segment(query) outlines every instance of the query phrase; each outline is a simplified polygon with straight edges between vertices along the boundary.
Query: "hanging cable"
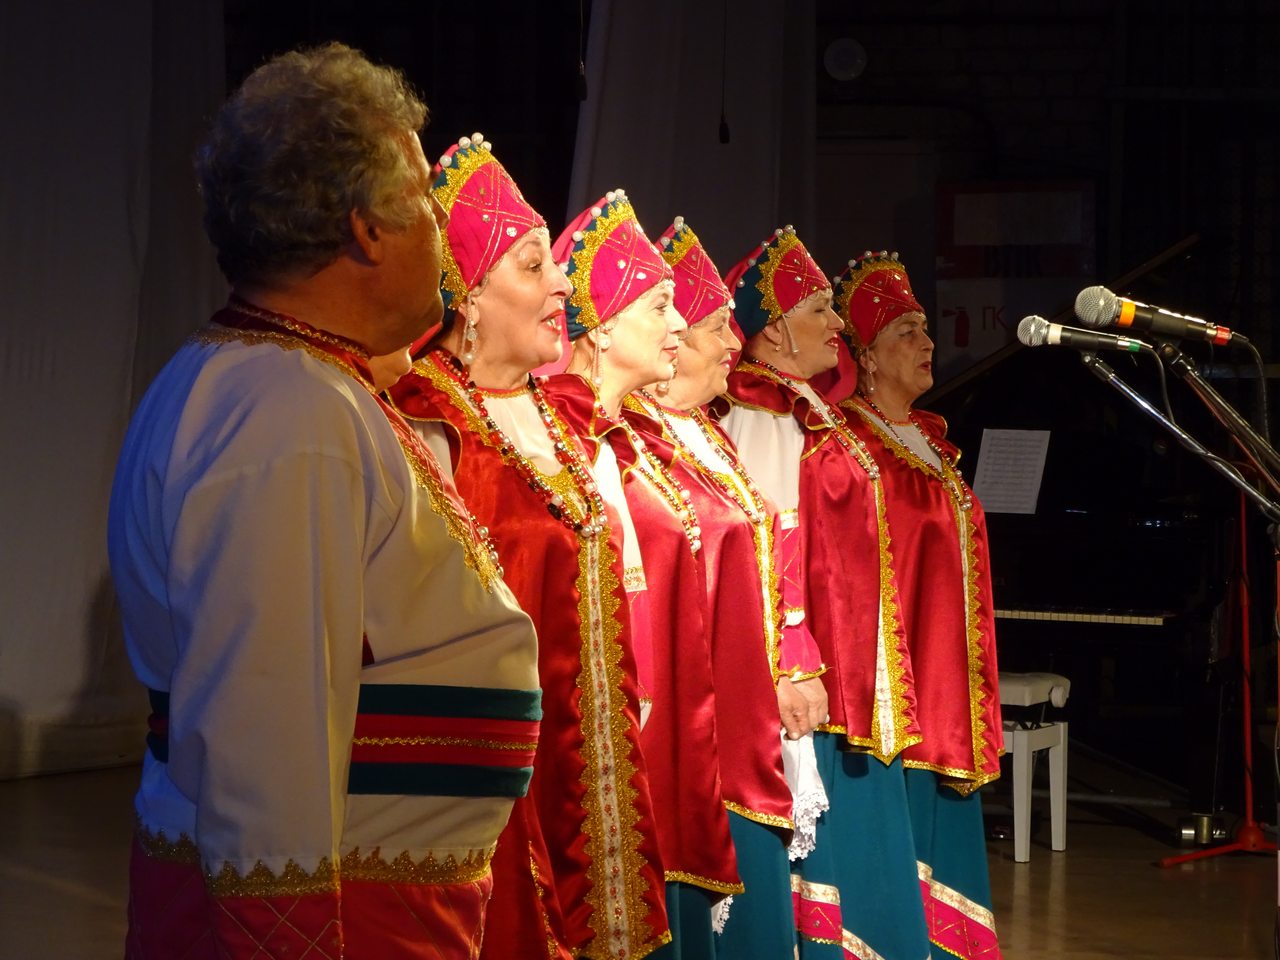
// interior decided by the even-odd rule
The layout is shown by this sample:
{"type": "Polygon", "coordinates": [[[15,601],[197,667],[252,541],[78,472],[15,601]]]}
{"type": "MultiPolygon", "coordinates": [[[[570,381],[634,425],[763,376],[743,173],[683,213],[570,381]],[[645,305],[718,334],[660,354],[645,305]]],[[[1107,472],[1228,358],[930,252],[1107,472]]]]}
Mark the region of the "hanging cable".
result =
{"type": "Polygon", "coordinates": [[[722,53],[719,140],[720,144],[728,144],[730,140],[730,133],[726,113],[727,43],[728,9],[728,0],[724,0],[722,7],[722,53]]]}

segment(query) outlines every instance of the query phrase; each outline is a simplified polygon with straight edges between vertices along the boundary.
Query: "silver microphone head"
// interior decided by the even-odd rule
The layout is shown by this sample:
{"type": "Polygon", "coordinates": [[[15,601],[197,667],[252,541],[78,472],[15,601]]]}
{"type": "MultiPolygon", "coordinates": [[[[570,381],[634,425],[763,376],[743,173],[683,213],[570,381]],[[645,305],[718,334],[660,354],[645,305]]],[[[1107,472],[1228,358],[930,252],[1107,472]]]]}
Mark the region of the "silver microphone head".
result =
{"type": "Polygon", "coordinates": [[[1043,345],[1047,342],[1050,323],[1039,315],[1032,315],[1023,318],[1020,322],[1017,331],[1017,338],[1024,346],[1033,347],[1043,345]]]}
{"type": "Polygon", "coordinates": [[[1079,292],[1075,302],[1075,313],[1080,322],[1087,327],[1099,328],[1109,326],[1118,314],[1119,298],[1105,287],[1100,285],[1086,288],[1079,292]]]}

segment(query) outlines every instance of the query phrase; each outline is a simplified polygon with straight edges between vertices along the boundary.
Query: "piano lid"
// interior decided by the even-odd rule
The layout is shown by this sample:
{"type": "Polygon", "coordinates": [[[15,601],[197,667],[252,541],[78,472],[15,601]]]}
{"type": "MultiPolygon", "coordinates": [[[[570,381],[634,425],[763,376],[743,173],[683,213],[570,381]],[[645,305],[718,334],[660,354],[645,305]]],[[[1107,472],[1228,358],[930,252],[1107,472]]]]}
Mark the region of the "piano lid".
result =
{"type": "MultiPolygon", "coordinates": [[[[960,467],[972,483],[984,428],[1038,429],[1051,432],[1045,467],[1035,515],[988,514],[995,600],[1000,609],[1058,609],[1150,615],[1184,611],[1219,599],[1225,566],[1223,532],[1237,508],[1236,496],[1219,477],[1132,406],[1089,374],[1073,349],[1045,347],[1014,352],[963,387],[942,396],[933,409],[947,417],[951,438],[965,451],[960,467]]],[[[1160,396],[1154,360],[1120,354],[1109,360],[1121,376],[1150,397],[1160,396]]],[[[1213,425],[1179,383],[1170,384],[1178,420],[1200,438],[1216,437],[1213,425]]]]}

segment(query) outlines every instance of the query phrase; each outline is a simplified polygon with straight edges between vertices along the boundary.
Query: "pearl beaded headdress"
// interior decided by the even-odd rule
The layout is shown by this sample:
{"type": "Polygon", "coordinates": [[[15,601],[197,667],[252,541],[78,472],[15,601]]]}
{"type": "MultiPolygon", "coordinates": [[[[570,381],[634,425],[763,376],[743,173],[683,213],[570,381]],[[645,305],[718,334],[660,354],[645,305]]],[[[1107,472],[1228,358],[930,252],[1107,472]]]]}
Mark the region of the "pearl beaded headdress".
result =
{"type": "Polygon", "coordinates": [[[757,334],[768,324],[781,318],[801,302],[819,291],[830,289],[830,284],[790,225],[778,229],[726,274],[725,281],[734,298],[734,319],[744,336],[749,338],[757,334]]]}
{"type": "Polygon", "coordinates": [[[672,271],[644,232],[624,191],[617,189],[608,193],[569,224],[552,246],[553,254],[574,287],[566,303],[567,330],[571,341],[611,318],[659,282],[672,279],[672,271]]]}

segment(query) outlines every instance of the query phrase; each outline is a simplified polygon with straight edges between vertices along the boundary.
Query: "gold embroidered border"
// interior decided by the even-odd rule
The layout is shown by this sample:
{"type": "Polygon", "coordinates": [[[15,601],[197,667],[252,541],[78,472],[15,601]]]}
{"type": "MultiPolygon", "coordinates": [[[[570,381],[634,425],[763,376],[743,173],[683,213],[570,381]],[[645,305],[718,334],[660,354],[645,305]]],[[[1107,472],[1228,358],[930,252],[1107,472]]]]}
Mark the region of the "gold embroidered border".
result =
{"type": "Polygon", "coordinates": [[[227,307],[234,312],[264,321],[276,327],[283,328],[304,339],[315,339],[354,353],[366,360],[371,356],[368,350],[362,345],[346,338],[301,322],[290,316],[259,308],[241,298],[233,293],[227,307]]]}
{"type": "Polygon", "coordinates": [[[793,820],[786,817],[758,812],[733,801],[725,800],[724,805],[726,809],[742,817],[767,826],[793,831],[795,827],[793,820]]]}
{"type": "Polygon", "coordinates": [[[934,880],[932,866],[917,860],[918,878],[928,885],[931,897],[954,909],[968,919],[994,932],[995,928],[994,916],[991,910],[964,896],[957,891],[934,880]]]}
{"type": "Polygon", "coordinates": [[[800,875],[792,873],[790,877],[792,893],[799,893],[802,899],[818,903],[837,906],[841,903],[839,890],[835,885],[823,884],[804,880],[800,875]]]}
{"type": "Polygon", "coordinates": [[[375,848],[363,857],[358,848],[354,848],[342,858],[340,874],[343,879],[383,883],[404,883],[438,885],[473,882],[484,878],[489,871],[494,849],[472,851],[460,861],[451,853],[440,861],[431,853],[417,861],[405,850],[388,863],[382,856],[380,848],[375,848]]]}
{"type": "Polygon", "coordinates": [[[966,784],[948,784],[966,796],[978,787],[999,778],[999,771],[984,771],[985,743],[990,744],[990,731],[984,718],[986,703],[994,694],[986,688],[983,677],[982,632],[978,610],[980,606],[980,576],[972,511],[963,509],[961,495],[965,484],[953,465],[940,455],[941,468],[935,468],[885,429],[879,418],[860,404],[850,400],[841,405],[858,413],[892,454],[909,465],[944,485],[948,492],[964,565],[962,576],[965,595],[965,617],[971,733],[974,759],[973,769],[948,768],[917,761],[910,764],[915,767],[966,780],[966,784]]]}
{"type": "Polygon", "coordinates": [[[664,878],[666,882],[679,882],[699,887],[714,892],[728,895],[745,893],[745,886],[741,883],[725,883],[682,871],[665,871],[664,878]]]}
{"type": "MultiPolygon", "coordinates": [[[[451,211],[461,190],[473,174],[489,163],[497,163],[496,158],[488,151],[480,149],[478,145],[476,150],[462,149],[454,152],[449,166],[442,168],[444,182],[433,188],[432,194],[447,213],[451,211]]],[[[448,238],[448,230],[441,230],[442,264],[442,287],[450,294],[459,300],[465,298],[469,292],[448,238]]]]}
{"type": "Polygon", "coordinates": [[[893,727],[886,737],[885,731],[876,729],[880,718],[878,709],[873,715],[872,739],[875,743],[874,752],[886,764],[907,747],[920,743],[923,739],[922,734],[906,734],[909,724],[905,660],[906,654],[899,642],[900,621],[896,584],[883,488],[880,478],[872,478],[879,546],[880,610],[879,630],[884,639],[885,664],[888,675],[890,721],[893,727]]]}
{"type": "MultiPolygon", "coordinates": [[[[192,342],[204,345],[220,345],[235,342],[253,346],[269,343],[286,350],[302,350],[315,359],[341,370],[372,394],[373,389],[354,366],[290,333],[270,331],[250,331],[212,324],[192,334],[190,338],[192,342]]],[[[343,340],[340,345],[347,347],[352,346],[343,340]]]]}
{"type": "Polygon", "coordinates": [[[353,745],[364,746],[437,745],[473,747],[483,749],[522,751],[536,750],[537,742],[518,742],[451,736],[428,736],[392,737],[357,737],[352,740],[353,745]]]}
{"type": "Polygon", "coordinates": [[[996,697],[996,691],[989,689],[983,675],[982,625],[979,613],[981,596],[979,567],[973,510],[963,511],[957,503],[954,507],[958,527],[962,532],[962,548],[965,561],[966,618],[971,725],[974,757],[974,770],[988,777],[984,783],[999,777],[999,766],[990,774],[983,770],[985,746],[993,746],[992,733],[985,720],[986,705],[996,697]]]}
{"type": "MultiPolygon", "coordinates": [[[[752,522],[752,533],[756,564],[763,606],[763,634],[767,664],[775,682],[778,677],[777,665],[780,653],[781,636],[777,613],[781,606],[780,579],[776,557],[773,533],[773,523],[764,497],[760,495],[759,500],[764,509],[759,520],[752,522]]],[[[688,416],[699,425],[703,433],[720,452],[726,463],[735,465],[745,474],[745,469],[734,451],[698,409],[694,409],[688,416]]],[[[751,492],[734,473],[713,470],[712,465],[702,463],[695,455],[688,458],[695,469],[716,475],[726,488],[735,488],[745,504],[751,497],[751,492]]],[[[673,435],[672,439],[682,450],[685,444],[673,435]]]]}
{"type": "Polygon", "coordinates": [[[756,289],[762,294],[762,308],[769,317],[769,322],[774,322],[783,315],[774,287],[773,281],[779,266],[787,253],[797,245],[802,245],[796,233],[784,231],[780,236],[776,236],[777,243],[766,242],[762,252],[766,262],[759,264],[760,278],[756,283],[756,289]]]}
{"type": "MultiPolygon", "coordinates": [[[[841,408],[853,411],[859,415],[874,432],[888,450],[900,459],[939,482],[945,482],[945,478],[941,471],[916,453],[888,431],[882,421],[860,403],[850,399],[840,404],[841,408]]],[[[940,455],[940,461],[946,462],[940,455]]]]}
{"type": "MultiPolygon", "coordinates": [[[[392,427],[394,433],[417,484],[426,492],[431,510],[441,518],[450,536],[462,546],[464,563],[476,573],[483,587],[489,592],[502,575],[483,543],[477,543],[470,524],[460,516],[455,506],[443,491],[440,478],[421,459],[417,451],[392,427]]],[[[285,349],[301,349],[316,359],[341,370],[361,384],[372,395],[374,391],[353,366],[289,334],[264,331],[244,331],[211,325],[191,336],[193,342],[212,345],[237,342],[253,345],[271,343],[285,349]]]]}
{"type": "Polygon", "coordinates": [[[154,833],[135,816],[135,833],[137,841],[145,854],[154,859],[184,864],[199,865],[201,861],[200,854],[193,840],[184,832],[180,833],[177,840],[171,842],[163,830],[154,833]]]}
{"type": "MultiPolygon", "coordinates": [[[[448,397],[451,403],[463,416],[471,433],[486,446],[496,451],[501,447],[492,439],[490,430],[463,391],[461,384],[435,359],[434,354],[416,362],[413,369],[448,397]]],[[[574,481],[566,468],[553,475],[547,475],[531,458],[525,457],[530,467],[559,494],[573,519],[580,522],[586,519],[586,507],[574,481]]],[[[567,445],[575,443],[565,425],[552,407],[558,439],[567,445]]],[[[505,393],[512,397],[528,393],[528,387],[505,393]]],[[[503,456],[504,465],[511,466],[503,456]]]]}
{"type": "Polygon", "coordinates": [[[964,498],[967,486],[955,465],[937,450],[941,467],[936,467],[924,459],[885,428],[885,424],[867,408],[851,399],[841,404],[841,408],[854,411],[865,421],[888,451],[911,467],[923,472],[932,479],[944,484],[950,497],[957,506],[964,498]]]}
{"type": "Polygon", "coordinates": [[[661,250],[664,260],[673,268],[679,264],[692,248],[699,245],[698,239],[692,230],[686,225],[674,233],[670,247],[661,250]]]}
{"type": "Polygon", "coordinates": [[[492,591],[493,586],[502,579],[502,574],[493,556],[489,553],[487,540],[478,539],[474,532],[472,524],[459,513],[457,507],[444,491],[443,482],[436,472],[423,461],[418,451],[396,431],[396,436],[418,485],[425,491],[431,509],[443,522],[449,535],[462,546],[464,563],[474,571],[485,591],[492,591]]]}
{"type": "Polygon", "coordinates": [[[293,860],[289,859],[278,875],[259,860],[249,872],[243,875],[229,862],[225,862],[217,874],[205,871],[206,885],[211,895],[217,898],[232,897],[257,897],[304,896],[337,892],[339,888],[339,873],[328,857],[321,857],[314,871],[308,872],[293,860]]]}
{"type": "Polygon", "coordinates": [[[870,946],[850,932],[842,929],[842,939],[841,944],[846,954],[857,960],[884,960],[883,956],[874,950],[870,946]]]}
{"type": "Polygon", "coordinates": [[[608,532],[582,542],[579,552],[579,573],[576,584],[580,596],[578,614],[585,631],[579,684],[586,817],[583,825],[590,887],[585,897],[591,907],[595,936],[583,954],[595,958],[646,955],[659,945],[646,924],[643,897],[643,859],[640,853],[641,836],[637,826],[636,791],[630,782],[635,772],[626,735],[629,725],[623,691],[621,628],[618,617],[620,603],[613,592],[620,586],[612,569],[616,558],[608,542],[608,532]]]}
{"type": "Polygon", "coordinates": [[[575,322],[585,329],[590,330],[599,325],[605,319],[598,316],[591,294],[591,276],[595,259],[600,249],[622,223],[630,219],[638,230],[639,226],[630,201],[624,198],[606,204],[606,209],[583,230],[582,249],[571,254],[571,260],[575,268],[570,280],[573,290],[567,302],[580,310],[575,322]]]}
{"type": "Polygon", "coordinates": [[[962,796],[969,796],[982,786],[999,778],[999,771],[983,773],[961,768],[947,767],[921,760],[903,759],[904,767],[932,772],[940,776],[953,779],[942,782],[942,785],[953,789],[962,796]]]}
{"type": "MultiPolygon", "coordinates": [[[[781,412],[768,408],[749,403],[729,394],[725,394],[731,405],[742,409],[765,413],[776,418],[780,419],[791,416],[790,410],[781,412]]],[[[749,366],[748,371],[754,374],[758,372],[756,366],[749,366]]],[[[728,416],[727,412],[724,416],[728,416]]]]}
{"type": "Polygon", "coordinates": [[[797,683],[820,677],[828,671],[826,664],[821,664],[818,669],[811,671],[804,671],[800,669],[798,665],[790,669],[784,669],[779,671],[777,678],[786,677],[794,683],[797,683]]]}
{"type": "MultiPolygon", "coordinates": [[[[772,519],[766,509],[761,519],[752,523],[752,536],[763,609],[762,613],[766,660],[776,683],[781,643],[781,629],[778,617],[781,601],[780,576],[776,559],[772,519]]],[[[720,474],[726,484],[737,485],[737,478],[728,473],[720,474]]],[[[714,431],[706,430],[708,435],[715,436],[714,431]]],[[[746,491],[740,491],[745,499],[746,491]]]]}

